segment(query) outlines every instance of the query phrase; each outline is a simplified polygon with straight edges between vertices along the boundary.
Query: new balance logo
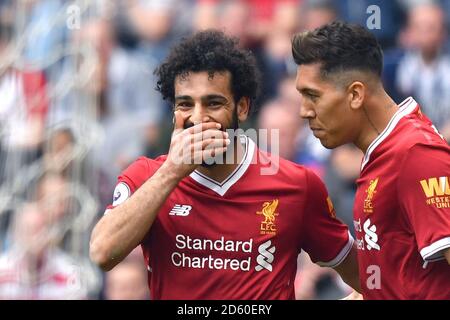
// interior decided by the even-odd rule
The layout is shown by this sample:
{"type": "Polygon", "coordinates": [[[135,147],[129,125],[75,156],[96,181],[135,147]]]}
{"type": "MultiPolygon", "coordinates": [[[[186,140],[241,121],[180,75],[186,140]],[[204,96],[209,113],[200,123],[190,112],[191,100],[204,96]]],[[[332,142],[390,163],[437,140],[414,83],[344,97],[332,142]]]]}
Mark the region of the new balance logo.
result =
{"type": "Polygon", "coordinates": [[[260,271],[264,269],[268,270],[268,271],[272,272],[272,263],[274,259],[274,254],[276,250],[275,246],[271,246],[271,240],[268,240],[259,246],[258,250],[259,254],[256,259],[258,264],[255,268],[255,270],[259,272],[260,271]]]}
{"type": "Polygon", "coordinates": [[[184,216],[188,216],[192,208],[192,206],[188,205],[182,205],[176,204],[169,213],[169,215],[184,216]]]}

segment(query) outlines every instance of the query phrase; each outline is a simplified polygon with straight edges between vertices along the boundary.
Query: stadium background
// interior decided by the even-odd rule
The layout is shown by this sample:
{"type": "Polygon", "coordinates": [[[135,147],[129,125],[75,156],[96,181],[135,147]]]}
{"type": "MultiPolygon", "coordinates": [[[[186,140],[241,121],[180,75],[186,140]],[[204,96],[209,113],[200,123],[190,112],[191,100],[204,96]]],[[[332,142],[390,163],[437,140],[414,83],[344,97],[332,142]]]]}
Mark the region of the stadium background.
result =
{"type": "MultiPolygon", "coordinates": [[[[146,271],[139,249],[109,273],[104,275],[89,261],[88,248],[90,232],[110,201],[118,173],[140,155],[154,157],[167,151],[171,128],[171,108],[156,92],[153,71],[166,55],[170,46],[184,36],[205,28],[218,28],[241,39],[241,45],[254,51],[263,74],[263,93],[247,126],[280,130],[280,155],[312,168],[325,180],[339,217],[352,228],[352,204],[362,153],[353,146],[344,146],[332,151],[324,149],[314,138],[298,115],[300,101],[294,85],[296,67],[292,60],[290,39],[295,32],[312,29],[335,19],[359,23],[367,26],[373,11],[366,11],[372,4],[379,7],[380,28],[372,30],[381,42],[385,54],[383,79],[388,92],[398,103],[412,94],[445,137],[450,141],[450,71],[449,30],[450,0],[433,1],[407,0],[386,1],[256,0],[229,1],[213,0],[92,0],[76,1],[54,0],[0,0],[0,299],[148,299],[146,271]]],[[[297,299],[333,299],[342,297],[348,290],[336,277],[334,271],[314,266],[303,253],[296,283],[297,299]]]]}

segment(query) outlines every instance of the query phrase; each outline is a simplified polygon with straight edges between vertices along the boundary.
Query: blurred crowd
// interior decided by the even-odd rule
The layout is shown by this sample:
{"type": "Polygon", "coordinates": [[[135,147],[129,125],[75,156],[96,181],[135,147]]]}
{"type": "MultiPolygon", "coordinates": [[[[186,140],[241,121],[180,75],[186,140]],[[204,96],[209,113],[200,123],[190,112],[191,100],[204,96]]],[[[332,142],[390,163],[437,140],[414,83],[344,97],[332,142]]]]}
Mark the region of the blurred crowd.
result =
{"type": "MultiPolygon", "coordinates": [[[[313,29],[336,19],[340,19],[365,25],[371,13],[366,10],[371,4],[379,7],[380,28],[372,30],[382,44],[384,51],[383,81],[388,92],[398,103],[412,95],[446,139],[450,142],[450,0],[431,1],[421,0],[333,0],[96,0],[88,1],[44,0],[0,0],[0,299],[149,299],[146,270],[139,248],[108,274],[103,274],[90,263],[88,253],[90,231],[111,200],[117,175],[140,155],[154,157],[167,152],[172,124],[172,107],[158,95],[153,71],[164,58],[174,43],[198,30],[216,28],[240,39],[240,45],[251,50],[256,56],[263,78],[262,96],[253,104],[253,114],[244,128],[279,129],[279,151],[281,156],[311,168],[325,181],[339,217],[352,228],[352,206],[362,153],[353,146],[345,146],[331,151],[323,148],[299,116],[300,97],[295,88],[296,66],[291,57],[291,38],[295,32],[313,29]]],[[[335,299],[343,296],[348,290],[332,270],[317,267],[302,252],[296,282],[297,299],[335,299]]]]}

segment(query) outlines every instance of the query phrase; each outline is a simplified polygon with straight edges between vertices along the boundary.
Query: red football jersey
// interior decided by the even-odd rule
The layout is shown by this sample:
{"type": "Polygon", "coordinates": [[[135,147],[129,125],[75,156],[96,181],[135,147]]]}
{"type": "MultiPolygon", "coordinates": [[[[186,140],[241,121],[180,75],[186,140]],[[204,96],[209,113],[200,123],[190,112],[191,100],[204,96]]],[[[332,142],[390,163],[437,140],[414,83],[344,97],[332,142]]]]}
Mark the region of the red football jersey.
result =
{"type": "Polygon", "coordinates": [[[443,250],[450,247],[450,148],[425,116],[421,113],[419,105],[411,97],[400,104],[400,109],[393,117],[384,131],[370,145],[363,160],[361,175],[357,182],[354,210],[354,225],[356,230],[361,283],[364,299],[450,299],[450,266],[443,255],[443,250]]]}
{"type": "MultiPolygon", "coordinates": [[[[275,164],[273,156],[259,150],[251,139],[244,138],[245,152],[242,162],[230,176],[220,184],[196,171],[181,181],[162,206],[156,219],[142,243],[143,254],[148,265],[151,296],[155,299],[294,299],[294,284],[297,257],[302,249],[309,253],[313,261],[321,265],[333,267],[338,265],[350,251],[353,241],[346,226],[335,218],[334,210],[324,185],[316,175],[301,166],[279,158],[279,169],[275,175],[262,175],[261,170],[275,164]]],[[[141,157],[122,173],[116,188],[113,206],[122,203],[158,169],[167,157],[163,156],[153,160],[141,157]]]]}

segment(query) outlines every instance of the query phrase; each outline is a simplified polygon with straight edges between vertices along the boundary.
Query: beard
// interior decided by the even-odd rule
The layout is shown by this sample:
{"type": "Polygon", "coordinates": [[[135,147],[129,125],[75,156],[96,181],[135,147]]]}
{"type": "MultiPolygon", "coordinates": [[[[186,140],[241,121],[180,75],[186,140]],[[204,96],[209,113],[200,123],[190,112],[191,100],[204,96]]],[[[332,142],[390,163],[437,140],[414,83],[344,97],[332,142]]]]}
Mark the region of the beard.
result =
{"type": "MultiPolygon", "coordinates": [[[[230,132],[229,131],[230,137],[229,135],[230,140],[233,139],[234,143],[230,143],[227,149],[224,153],[219,156],[212,157],[215,159],[213,163],[206,163],[203,161],[201,165],[202,166],[206,168],[212,168],[212,167],[217,165],[218,164],[222,164],[226,163],[225,160],[226,160],[227,152],[230,151],[230,146],[234,146],[235,141],[238,137],[230,132]]],[[[222,126],[220,130],[224,132],[228,130],[232,130],[234,134],[239,127],[239,124],[237,112],[237,109],[233,110],[232,121],[228,127],[226,127],[222,126]]],[[[191,121],[187,121],[182,128],[187,129],[191,127],[195,125],[191,121]]]]}

